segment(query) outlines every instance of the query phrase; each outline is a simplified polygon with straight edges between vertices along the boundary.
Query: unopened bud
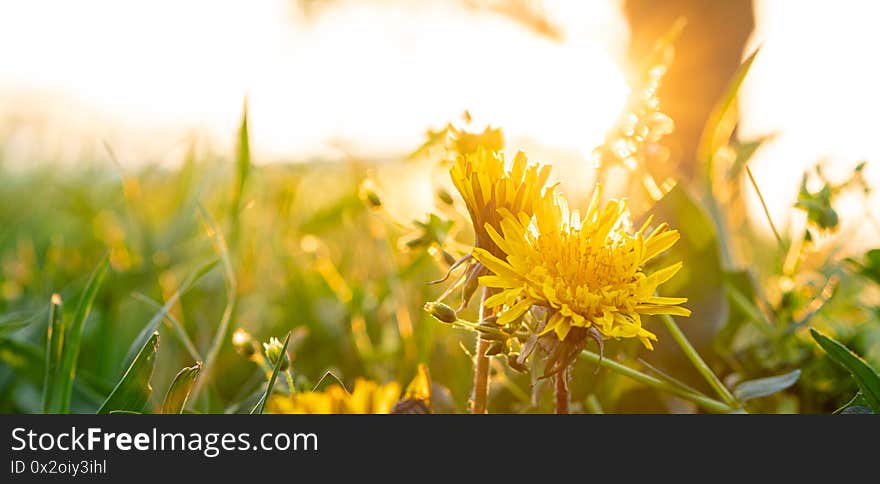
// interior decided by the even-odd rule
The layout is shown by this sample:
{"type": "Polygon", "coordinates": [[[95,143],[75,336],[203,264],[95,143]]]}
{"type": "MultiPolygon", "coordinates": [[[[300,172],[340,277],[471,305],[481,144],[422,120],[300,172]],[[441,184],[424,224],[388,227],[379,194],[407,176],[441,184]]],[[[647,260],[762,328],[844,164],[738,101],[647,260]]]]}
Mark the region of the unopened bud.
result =
{"type": "Polygon", "coordinates": [[[444,188],[439,188],[436,193],[439,200],[448,205],[453,205],[454,201],[450,193],[444,188]]]}
{"type": "Polygon", "coordinates": [[[509,353],[507,356],[508,366],[518,372],[523,373],[528,373],[528,367],[518,361],[520,353],[509,353]]]}
{"type": "Polygon", "coordinates": [[[456,311],[446,304],[439,302],[427,302],[424,307],[425,310],[438,320],[444,323],[453,323],[458,320],[456,311]]]}
{"type": "Polygon", "coordinates": [[[286,371],[289,367],[289,358],[286,352],[283,352],[283,345],[276,337],[271,337],[269,343],[263,343],[265,354],[271,365],[276,365],[280,358],[283,358],[280,368],[280,371],[286,371]]]}
{"type": "Polygon", "coordinates": [[[376,190],[374,185],[371,180],[366,180],[361,184],[360,191],[360,197],[366,204],[372,208],[377,209],[382,207],[382,201],[376,190]]]}
{"type": "Polygon", "coordinates": [[[241,328],[237,328],[232,337],[232,344],[236,351],[245,358],[250,358],[255,354],[254,341],[250,334],[245,330],[241,328]]]}
{"type": "Polygon", "coordinates": [[[504,342],[498,341],[494,341],[489,347],[484,354],[486,356],[494,356],[500,354],[504,351],[506,346],[504,342]]]}

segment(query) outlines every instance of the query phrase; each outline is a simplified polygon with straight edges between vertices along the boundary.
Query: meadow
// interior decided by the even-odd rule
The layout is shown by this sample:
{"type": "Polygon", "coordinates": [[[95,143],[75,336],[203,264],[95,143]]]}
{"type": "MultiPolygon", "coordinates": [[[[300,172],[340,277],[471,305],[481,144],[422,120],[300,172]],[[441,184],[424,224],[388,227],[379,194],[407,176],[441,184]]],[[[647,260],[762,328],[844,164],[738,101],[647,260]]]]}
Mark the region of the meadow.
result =
{"type": "Polygon", "coordinates": [[[540,203],[558,188],[552,171],[545,180],[536,162],[550,166],[553,160],[519,160],[516,146],[506,146],[502,127],[473,127],[466,116],[430,133],[408,158],[378,162],[350,159],[295,163],[253,163],[245,107],[234,153],[218,153],[196,143],[175,166],[148,164],[124,169],[108,146],[103,159],[58,166],[41,159],[26,167],[0,165],[0,411],[7,413],[260,413],[264,412],[439,413],[694,413],[880,413],[880,249],[845,256],[836,199],[843,193],[869,194],[859,167],[846,180],[828,180],[819,166],[807,173],[796,205],[791,208],[798,230],[745,209],[744,191],[762,191],[751,175],[748,159],[765,141],[736,139],[736,95],[754,57],[747,57],[706,127],[698,154],[699,173],[683,173],[662,144],[675,122],[664,115],[656,91],[672,55],[671,41],[660,41],[618,123],[595,153],[595,179],[604,189],[589,209],[593,186],[559,188],[583,217],[541,233],[548,240],[557,229],[589,246],[572,249],[560,238],[560,252],[574,251],[547,267],[558,272],[555,288],[531,287],[531,275],[501,276],[518,268],[512,257],[551,257],[527,234],[554,216],[540,203]],[[595,275],[616,264],[630,264],[634,282],[680,263],[680,269],[633,302],[620,302],[595,275]],[[592,319],[577,307],[561,309],[559,283],[614,302],[618,316],[592,319]],[[432,190],[433,208],[414,220],[399,219],[394,208],[415,178],[432,190]],[[534,207],[516,196],[522,186],[535,193],[534,207]],[[511,206],[528,215],[516,236],[517,216],[511,206]],[[503,253],[517,244],[532,252],[503,253]],[[595,262],[584,254],[607,254],[595,262]]]}

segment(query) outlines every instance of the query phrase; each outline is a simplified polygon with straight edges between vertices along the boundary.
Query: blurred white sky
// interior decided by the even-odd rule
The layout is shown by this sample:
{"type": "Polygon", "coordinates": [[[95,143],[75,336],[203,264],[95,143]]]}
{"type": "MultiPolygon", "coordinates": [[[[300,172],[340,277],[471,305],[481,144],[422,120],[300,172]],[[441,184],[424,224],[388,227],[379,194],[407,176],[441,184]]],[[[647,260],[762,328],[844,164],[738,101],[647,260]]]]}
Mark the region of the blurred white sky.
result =
{"type": "MultiPolygon", "coordinates": [[[[377,1],[333,0],[309,17],[286,0],[225,1],[217,0],[0,0],[0,133],[6,160],[76,159],[83,153],[98,153],[102,139],[112,144],[124,164],[175,159],[191,133],[200,133],[221,150],[231,143],[245,92],[250,96],[253,145],[258,159],[297,159],[338,154],[338,148],[365,157],[396,156],[418,146],[427,127],[439,127],[468,108],[477,120],[504,127],[512,146],[526,148],[536,159],[560,163],[566,176],[585,176],[583,159],[616,116],[627,92],[621,72],[628,34],[616,0],[546,0],[542,8],[566,38],[562,43],[543,38],[505,16],[466,8],[463,0],[377,1]]],[[[765,45],[743,92],[741,133],[746,137],[777,131],[779,138],[759,153],[752,166],[777,221],[786,220],[803,169],[825,156],[842,172],[867,158],[874,183],[880,185],[880,146],[873,132],[880,107],[880,79],[874,46],[880,45],[880,3],[864,1],[798,2],[791,0],[755,0],[757,25],[752,43],[765,45]]]]}
{"type": "Polygon", "coordinates": [[[528,136],[547,146],[584,152],[599,141],[625,99],[626,89],[615,62],[625,46],[626,30],[615,3],[599,0],[581,2],[547,1],[547,13],[565,29],[566,41],[562,44],[530,34],[526,28],[504,16],[465,8],[465,2],[453,0],[401,1],[331,1],[307,19],[293,2],[281,0],[237,1],[187,0],[3,1],[0,11],[0,94],[2,113],[37,111],[63,121],[62,129],[94,131],[115,145],[142,145],[145,136],[155,148],[169,145],[166,133],[184,133],[191,128],[207,134],[221,144],[230,140],[245,92],[250,96],[254,144],[259,156],[300,158],[325,154],[336,144],[363,156],[397,155],[419,145],[428,126],[439,127],[468,109],[477,119],[503,126],[511,136],[528,136]]]}

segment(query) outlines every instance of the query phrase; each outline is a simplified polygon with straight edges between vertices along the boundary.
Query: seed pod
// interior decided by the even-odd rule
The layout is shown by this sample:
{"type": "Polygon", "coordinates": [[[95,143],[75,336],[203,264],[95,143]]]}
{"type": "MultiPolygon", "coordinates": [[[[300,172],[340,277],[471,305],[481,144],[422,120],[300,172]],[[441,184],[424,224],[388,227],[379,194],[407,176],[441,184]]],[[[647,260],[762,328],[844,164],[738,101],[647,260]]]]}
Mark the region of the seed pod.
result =
{"type": "Polygon", "coordinates": [[[486,356],[494,356],[502,353],[506,348],[506,344],[500,341],[494,341],[489,347],[484,354],[486,356]]]}
{"type": "Polygon", "coordinates": [[[439,302],[429,302],[424,305],[424,309],[435,318],[441,322],[451,324],[458,320],[456,311],[446,304],[439,302]]]}

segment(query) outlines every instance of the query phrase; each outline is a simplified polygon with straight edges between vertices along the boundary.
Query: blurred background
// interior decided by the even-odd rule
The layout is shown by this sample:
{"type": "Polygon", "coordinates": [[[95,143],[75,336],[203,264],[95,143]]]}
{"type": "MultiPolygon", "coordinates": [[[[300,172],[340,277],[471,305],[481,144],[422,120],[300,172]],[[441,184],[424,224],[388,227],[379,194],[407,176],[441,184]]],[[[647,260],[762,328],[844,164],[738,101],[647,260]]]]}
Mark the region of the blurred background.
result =
{"type": "MultiPolygon", "coordinates": [[[[89,330],[79,409],[86,409],[115,379],[130,341],[155,310],[132,293],[163,303],[182,279],[215,251],[195,207],[202,202],[224,228],[237,268],[234,327],[244,326],[262,339],[302,326],[301,373],[314,382],[330,367],[349,382],[356,376],[399,381],[413,374],[416,362],[429,360],[460,410],[467,398],[469,360],[462,357],[458,334],[425,321],[418,308],[439,291],[422,283],[443,273],[440,252],[412,250],[418,237],[449,238],[465,230],[425,218],[438,208],[437,189],[450,189],[445,170],[430,162],[401,162],[434,131],[469,114],[474,131],[501,126],[509,153],[523,148],[533,160],[553,163],[556,176],[571,194],[589,193],[596,166],[591,154],[618,120],[653,44],[682,16],[687,21],[659,95],[663,111],[675,121],[675,132],[665,140],[682,183],[698,178],[696,147],[709,114],[742,60],[760,46],[761,50],[740,92],[736,136],[741,144],[762,140],[749,163],[770,215],[787,238],[800,236],[806,222],[793,207],[800,193],[802,174],[821,162],[823,177],[808,180],[814,191],[827,179],[841,184],[864,159],[869,161],[861,173],[869,185],[880,183],[880,147],[873,132],[880,106],[880,74],[872,48],[880,43],[875,23],[880,6],[865,1],[799,2],[784,0],[259,0],[255,1],[179,0],[0,0],[0,244],[3,248],[0,309],[37,315],[54,291],[72,302],[101,253],[109,247],[114,280],[102,296],[89,330]],[[365,179],[382,198],[380,215],[361,202],[365,179]],[[248,107],[245,173],[234,168],[242,156],[241,121],[245,99],[248,107]]],[[[859,254],[880,241],[878,198],[858,192],[834,198],[841,217],[836,249],[841,257],[859,254]]],[[[224,309],[229,281],[213,272],[173,310],[200,349],[208,345],[224,309]]],[[[253,388],[252,371],[227,347],[220,363],[230,378],[214,387],[203,407],[215,411],[253,388]]],[[[19,355],[18,364],[2,368],[3,410],[29,411],[37,386],[20,382],[27,357],[19,355]]],[[[742,189],[747,225],[757,241],[773,245],[773,235],[753,189],[742,189]]],[[[168,362],[158,373],[167,381],[187,359],[185,348],[170,343],[168,362]]],[[[19,333],[16,340],[42,344],[44,326],[19,333]]],[[[824,409],[840,396],[814,402],[802,408],[824,409]]]]}
{"type": "MultiPolygon", "coordinates": [[[[245,94],[250,98],[254,161],[332,159],[352,155],[368,159],[394,158],[419,144],[426,128],[440,126],[466,109],[480,122],[504,127],[510,143],[540,158],[580,167],[616,118],[626,97],[630,68],[679,15],[689,19],[671,75],[661,93],[665,108],[676,122],[675,146],[687,159],[712,104],[742,57],[760,44],[764,47],[741,93],[741,137],[775,136],[753,158],[755,178],[774,187],[765,194],[773,216],[782,221],[797,192],[797,177],[787,177],[822,158],[844,171],[879,154],[872,135],[872,116],[880,107],[877,69],[870,50],[880,39],[872,24],[878,6],[857,0],[796,3],[785,0],[660,1],[618,0],[407,0],[113,1],[0,1],[0,132],[6,165],[72,162],[100,154],[103,141],[113,145],[121,163],[178,162],[180,149],[191,136],[203,137],[219,149],[229,148],[245,94]]],[[[868,166],[873,181],[879,170],[868,166]]]]}

